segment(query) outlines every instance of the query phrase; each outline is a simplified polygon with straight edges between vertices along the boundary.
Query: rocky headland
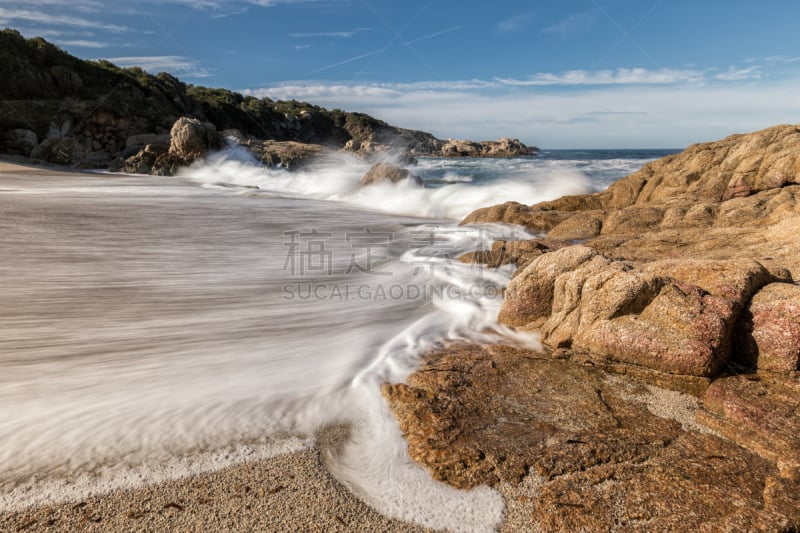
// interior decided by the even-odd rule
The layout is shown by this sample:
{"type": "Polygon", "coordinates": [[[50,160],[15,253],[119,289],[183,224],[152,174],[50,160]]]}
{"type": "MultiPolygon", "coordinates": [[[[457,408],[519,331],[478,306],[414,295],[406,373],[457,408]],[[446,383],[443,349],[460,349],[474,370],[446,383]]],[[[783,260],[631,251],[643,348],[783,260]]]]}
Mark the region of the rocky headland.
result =
{"type": "Polygon", "coordinates": [[[797,531],[800,527],[800,287],[795,281],[800,275],[800,126],[785,125],[696,146],[649,164],[600,193],[567,197],[530,206],[511,202],[474,211],[462,223],[502,222],[521,225],[543,237],[529,241],[496,242],[491,250],[469,254],[461,260],[495,265],[515,263],[518,267],[505,292],[499,322],[514,328],[539,332],[543,346],[539,351],[512,346],[449,345],[426,355],[423,366],[403,384],[385,385],[383,391],[407,438],[411,456],[429,469],[434,477],[461,488],[489,483],[508,497],[508,530],[547,531],[797,531]]]}
{"type": "Polygon", "coordinates": [[[265,164],[294,170],[330,151],[344,151],[374,161],[388,159],[403,164],[413,164],[416,156],[461,157],[512,157],[536,154],[537,150],[514,139],[481,142],[442,140],[429,133],[396,127],[365,114],[333,110],[298,101],[280,101],[243,95],[232,91],[189,85],[166,73],[151,75],[138,68],[120,68],[107,61],[85,61],[74,57],[41,38],[26,39],[13,29],[0,30],[0,94],[5,108],[0,116],[0,154],[15,156],[22,161],[145,174],[167,175],[228,143],[240,144],[265,164]]]}

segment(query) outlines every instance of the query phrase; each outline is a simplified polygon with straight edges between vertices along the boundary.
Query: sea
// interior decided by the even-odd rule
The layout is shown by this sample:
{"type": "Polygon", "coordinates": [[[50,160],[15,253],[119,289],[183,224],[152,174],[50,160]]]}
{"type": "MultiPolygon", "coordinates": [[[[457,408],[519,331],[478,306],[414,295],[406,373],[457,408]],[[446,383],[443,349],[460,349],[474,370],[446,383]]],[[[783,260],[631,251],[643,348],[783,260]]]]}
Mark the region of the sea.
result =
{"type": "Polygon", "coordinates": [[[499,224],[461,226],[457,223],[474,209],[508,201],[530,203],[601,190],[650,161],[678,150],[544,150],[536,156],[506,159],[422,159],[409,169],[426,183],[424,189],[409,182],[358,186],[370,164],[343,153],[295,172],[263,167],[242,148],[232,146],[170,177],[42,172],[34,180],[0,178],[0,294],[0,477],[0,511],[85,497],[309,448],[321,428],[349,424],[351,440],[326,462],[333,475],[358,497],[384,514],[435,529],[490,531],[502,520],[504,505],[501,495],[484,486],[465,492],[432,480],[424,469],[410,460],[400,431],[380,393],[381,383],[403,381],[418,366],[420,355],[449,341],[510,342],[536,350],[540,347],[536,334],[516,332],[495,322],[513,266],[492,269],[457,261],[464,252],[489,248],[494,240],[533,238],[524,228],[499,224]]]}

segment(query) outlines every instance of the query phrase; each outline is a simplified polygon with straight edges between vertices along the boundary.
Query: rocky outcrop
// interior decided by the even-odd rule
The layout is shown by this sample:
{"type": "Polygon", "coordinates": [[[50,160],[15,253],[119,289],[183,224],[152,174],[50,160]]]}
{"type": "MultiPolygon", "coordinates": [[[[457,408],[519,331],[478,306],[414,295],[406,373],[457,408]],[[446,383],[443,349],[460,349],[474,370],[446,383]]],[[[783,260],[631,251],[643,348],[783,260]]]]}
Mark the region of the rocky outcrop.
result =
{"type": "Polygon", "coordinates": [[[131,173],[161,175],[166,176],[175,175],[181,167],[189,165],[198,158],[202,158],[210,151],[220,149],[223,145],[222,137],[218,134],[213,124],[200,122],[199,120],[187,117],[181,117],[174,124],[168,136],[145,134],[128,137],[123,155],[145,143],[137,152],[124,159],[118,159],[116,163],[112,163],[112,170],[131,173]]]}
{"type": "MultiPolygon", "coordinates": [[[[594,366],[552,359],[508,346],[482,346],[457,344],[426,354],[422,368],[411,376],[406,384],[385,385],[382,390],[408,441],[409,455],[427,468],[436,479],[464,488],[486,483],[497,488],[507,497],[507,531],[603,531],[614,530],[681,531],[750,529],[757,530],[790,529],[800,527],[799,482],[781,461],[797,457],[796,428],[785,427],[788,440],[768,455],[740,447],[739,442],[709,434],[709,430],[693,420],[699,406],[694,398],[643,384],[627,377],[610,376],[594,366]]],[[[787,401],[775,416],[753,422],[764,428],[790,415],[798,400],[776,395],[775,402],[787,401]]]]}
{"type": "Polygon", "coordinates": [[[408,170],[386,163],[375,163],[361,179],[360,186],[364,187],[378,183],[390,183],[395,184],[404,181],[409,181],[413,184],[419,187],[424,187],[424,183],[420,177],[412,174],[408,170]]]}
{"type": "Polygon", "coordinates": [[[533,155],[537,153],[538,149],[527,146],[517,139],[502,138],[496,141],[482,141],[478,142],[467,140],[461,140],[449,139],[443,143],[440,149],[440,155],[444,157],[482,157],[493,158],[516,157],[533,155]]]}
{"type": "Polygon", "coordinates": [[[671,531],[796,530],[800,528],[800,387],[800,249],[796,244],[800,228],[800,128],[780,126],[693,147],[684,152],[655,162],[597,194],[567,197],[530,206],[511,202],[474,211],[463,223],[503,222],[523,225],[542,237],[516,243],[496,242],[490,250],[470,253],[461,260],[497,266],[512,261],[519,267],[506,289],[498,320],[508,326],[538,332],[544,347],[535,350],[498,346],[451,345],[424,355],[422,367],[403,384],[385,385],[383,391],[408,441],[409,454],[439,479],[461,488],[490,483],[507,496],[507,531],[597,531],[618,530],[671,531]]]}

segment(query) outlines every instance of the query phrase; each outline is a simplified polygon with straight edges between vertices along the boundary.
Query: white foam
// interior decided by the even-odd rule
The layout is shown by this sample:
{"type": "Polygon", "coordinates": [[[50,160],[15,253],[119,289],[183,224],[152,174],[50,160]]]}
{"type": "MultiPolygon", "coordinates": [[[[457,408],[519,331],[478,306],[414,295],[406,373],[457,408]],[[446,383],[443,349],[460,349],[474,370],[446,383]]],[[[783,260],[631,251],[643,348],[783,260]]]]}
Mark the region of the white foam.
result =
{"type": "MultiPolygon", "coordinates": [[[[512,176],[483,183],[471,183],[473,178],[451,173],[445,175],[443,182],[454,181],[437,188],[420,188],[409,182],[374,184],[361,189],[360,180],[370,167],[367,163],[346,154],[331,155],[328,160],[320,161],[310,170],[291,172],[281,169],[272,169],[259,165],[243,148],[235,147],[223,151],[183,171],[181,175],[208,185],[225,184],[247,187],[256,187],[268,194],[344,202],[389,213],[432,218],[460,219],[478,208],[510,201],[531,204],[565,195],[588,193],[594,190],[586,176],[574,169],[564,168],[514,172],[512,176]]],[[[417,169],[411,168],[411,172],[418,171],[424,175],[426,164],[417,169]]]]}

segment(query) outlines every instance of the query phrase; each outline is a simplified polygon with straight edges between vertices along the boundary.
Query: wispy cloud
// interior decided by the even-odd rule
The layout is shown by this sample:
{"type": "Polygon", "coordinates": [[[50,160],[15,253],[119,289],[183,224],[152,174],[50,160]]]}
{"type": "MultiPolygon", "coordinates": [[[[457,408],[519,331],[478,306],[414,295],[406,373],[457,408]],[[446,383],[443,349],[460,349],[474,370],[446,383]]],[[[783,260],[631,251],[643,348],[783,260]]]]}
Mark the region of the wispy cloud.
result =
{"type": "Polygon", "coordinates": [[[88,48],[105,48],[111,45],[109,43],[101,41],[85,40],[79,40],[60,40],[56,41],[57,44],[65,46],[70,46],[88,48]]]}
{"type": "Polygon", "coordinates": [[[0,7],[0,25],[14,25],[20,22],[60,27],[87,28],[102,30],[117,33],[134,31],[126,26],[106,23],[86,18],[66,15],[46,13],[39,11],[25,9],[7,8],[0,7]]]}
{"type": "Polygon", "coordinates": [[[528,13],[526,14],[520,14],[512,16],[497,23],[495,28],[498,33],[508,33],[518,31],[524,28],[530,24],[534,18],[535,13],[528,13]]]}
{"type": "Polygon", "coordinates": [[[23,1],[17,2],[11,1],[6,3],[11,4],[18,4],[24,7],[37,7],[41,6],[52,7],[67,7],[74,9],[85,11],[95,11],[103,8],[104,7],[103,3],[97,0],[73,0],[68,3],[64,2],[64,0],[27,0],[23,1]]]}
{"type": "Polygon", "coordinates": [[[727,71],[715,75],[714,78],[723,81],[741,81],[751,79],[758,79],[762,77],[762,68],[756,65],[743,68],[740,68],[732,66],[727,69],[727,71]]]}
{"type": "Polygon", "coordinates": [[[589,31],[595,26],[597,19],[593,12],[585,12],[572,15],[555,24],[542,29],[541,33],[548,35],[563,37],[571,37],[589,31]]]}
{"type": "Polygon", "coordinates": [[[789,64],[793,63],[800,62],[800,57],[794,56],[787,56],[777,55],[775,56],[771,56],[764,59],[767,63],[776,64],[789,64]]]}
{"type": "Polygon", "coordinates": [[[620,68],[615,70],[599,70],[595,71],[579,70],[572,70],[561,73],[538,73],[526,79],[521,80],[509,78],[495,78],[499,83],[515,86],[539,86],[562,85],[566,86],[639,84],[648,85],[656,84],[660,85],[687,82],[700,82],[704,80],[704,75],[701,71],[689,69],[662,69],[652,70],[644,68],[620,68]]]}
{"type": "Polygon", "coordinates": [[[176,75],[194,78],[202,78],[211,76],[209,71],[201,66],[198,62],[190,58],[182,56],[142,56],[140,57],[116,57],[102,58],[121,67],[139,67],[149,72],[154,73],[165,71],[176,75]]]}
{"type": "Polygon", "coordinates": [[[290,33],[288,37],[295,38],[350,38],[361,32],[370,31],[366,28],[359,28],[359,29],[348,31],[313,32],[309,33],[300,32],[296,33],[290,33]]]}
{"type": "Polygon", "coordinates": [[[151,3],[168,3],[185,5],[198,10],[232,11],[236,12],[241,11],[243,7],[251,6],[264,7],[273,7],[281,5],[295,4],[313,3],[332,0],[142,0],[151,3]]]}

